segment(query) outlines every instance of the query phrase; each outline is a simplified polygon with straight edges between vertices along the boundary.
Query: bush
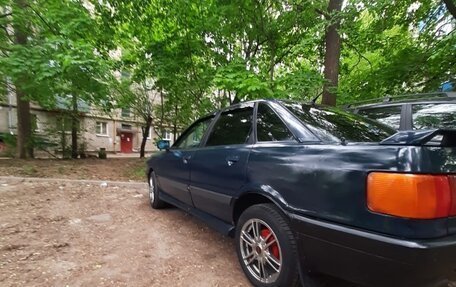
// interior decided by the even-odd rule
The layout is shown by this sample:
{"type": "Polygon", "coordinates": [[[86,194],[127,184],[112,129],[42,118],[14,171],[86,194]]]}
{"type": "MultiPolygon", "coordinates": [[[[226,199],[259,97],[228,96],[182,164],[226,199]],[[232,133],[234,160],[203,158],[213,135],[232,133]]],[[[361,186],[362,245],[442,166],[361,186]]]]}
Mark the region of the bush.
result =
{"type": "Polygon", "coordinates": [[[101,159],[105,159],[107,158],[106,149],[104,148],[100,148],[99,152],[98,153],[98,157],[101,159]]]}

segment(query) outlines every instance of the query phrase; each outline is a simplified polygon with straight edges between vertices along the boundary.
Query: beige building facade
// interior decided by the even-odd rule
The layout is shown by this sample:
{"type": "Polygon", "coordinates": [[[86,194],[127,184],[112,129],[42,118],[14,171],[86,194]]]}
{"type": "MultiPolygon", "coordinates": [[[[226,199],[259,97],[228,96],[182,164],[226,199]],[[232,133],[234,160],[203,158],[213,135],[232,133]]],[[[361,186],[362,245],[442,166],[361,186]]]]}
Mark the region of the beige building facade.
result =
{"type": "MultiPolygon", "coordinates": [[[[143,136],[142,123],[129,109],[120,109],[112,111],[108,114],[103,112],[98,109],[90,107],[86,107],[84,112],[80,115],[78,145],[87,152],[96,152],[103,148],[109,153],[135,153],[140,151],[140,147],[143,136]]],[[[68,117],[64,117],[65,111],[59,110],[46,110],[35,104],[31,104],[32,124],[36,135],[52,142],[57,143],[51,152],[59,153],[61,150],[60,146],[62,134],[65,134],[65,142],[68,147],[71,142],[71,122],[68,117]]],[[[7,96],[7,101],[0,101],[0,134],[4,134],[8,133],[13,135],[17,134],[17,112],[15,96],[11,94],[7,96]]],[[[158,136],[154,128],[151,127],[146,143],[145,149],[147,153],[152,152],[157,150],[155,143],[159,138],[169,139],[172,145],[173,135],[169,131],[165,131],[161,137],[158,136]]]]}

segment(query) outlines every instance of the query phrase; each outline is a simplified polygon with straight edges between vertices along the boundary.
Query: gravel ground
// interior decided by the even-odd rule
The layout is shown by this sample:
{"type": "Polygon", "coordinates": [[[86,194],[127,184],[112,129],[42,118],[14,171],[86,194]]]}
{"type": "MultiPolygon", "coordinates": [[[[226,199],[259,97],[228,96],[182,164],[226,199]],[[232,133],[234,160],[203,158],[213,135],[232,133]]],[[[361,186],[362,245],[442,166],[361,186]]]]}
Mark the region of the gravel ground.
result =
{"type": "Polygon", "coordinates": [[[36,182],[31,179],[23,180],[1,178],[0,183],[0,286],[250,286],[243,274],[236,257],[233,240],[223,236],[208,228],[205,224],[175,208],[156,211],[149,207],[144,188],[109,185],[105,187],[92,183],[56,182],[36,182]]]}

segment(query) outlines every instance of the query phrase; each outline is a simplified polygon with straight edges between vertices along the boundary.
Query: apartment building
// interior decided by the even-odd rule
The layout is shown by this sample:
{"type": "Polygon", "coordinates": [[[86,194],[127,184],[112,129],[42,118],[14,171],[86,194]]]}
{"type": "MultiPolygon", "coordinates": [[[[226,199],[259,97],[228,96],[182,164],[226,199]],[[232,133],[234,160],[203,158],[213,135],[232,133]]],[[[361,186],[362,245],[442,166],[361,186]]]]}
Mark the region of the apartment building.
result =
{"type": "MultiPolygon", "coordinates": [[[[81,110],[80,116],[79,127],[80,133],[78,143],[88,152],[95,152],[103,148],[109,153],[132,153],[139,152],[141,143],[143,137],[142,124],[141,120],[134,115],[130,109],[119,109],[112,111],[108,114],[96,108],[90,107],[82,103],[78,103],[78,110],[81,110]]],[[[66,134],[65,135],[68,146],[71,142],[71,122],[64,109],[57,104],[57,108],[52,110],[47,110],[33,103],[31,104],[32,124],[35,134],[54,142],[60,142],[62,133],[66,134]]],[[[8,133],[13,134],[17,134],[17,112],[15,95],[8,94],[6,101],[0,101],[0,134],[4,134],[8,133]]],[[[168,139],[172,144],[173,136],[171,132],[165,130],[160,138],[155,129],[151,127],[145,148],[146,152],[151,152],[157,150],[155,143],[158,138],[168,139]]],[[[57,145],[51,152],[58,153],[60,147],[57,145]]],[[[0,152],[4,145],[0,144],[0,152]]]]}

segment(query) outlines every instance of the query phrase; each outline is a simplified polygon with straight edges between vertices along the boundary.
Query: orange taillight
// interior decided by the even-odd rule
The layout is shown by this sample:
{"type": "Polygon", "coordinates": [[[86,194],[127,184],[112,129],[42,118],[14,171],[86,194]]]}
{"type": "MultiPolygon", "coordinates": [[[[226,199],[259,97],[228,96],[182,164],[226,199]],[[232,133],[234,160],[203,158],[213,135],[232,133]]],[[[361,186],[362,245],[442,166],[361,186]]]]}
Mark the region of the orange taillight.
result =
{"type": "Polygon", "coordinates": [[[417,219],[432,219],[452,216],[456,214],[456,176],[438,175],[404,174],[397,173],[373,172],[368,175],[367,188],[367,201],[368,207],[371,211],[401,217],[417,219]]]}

